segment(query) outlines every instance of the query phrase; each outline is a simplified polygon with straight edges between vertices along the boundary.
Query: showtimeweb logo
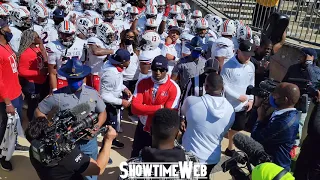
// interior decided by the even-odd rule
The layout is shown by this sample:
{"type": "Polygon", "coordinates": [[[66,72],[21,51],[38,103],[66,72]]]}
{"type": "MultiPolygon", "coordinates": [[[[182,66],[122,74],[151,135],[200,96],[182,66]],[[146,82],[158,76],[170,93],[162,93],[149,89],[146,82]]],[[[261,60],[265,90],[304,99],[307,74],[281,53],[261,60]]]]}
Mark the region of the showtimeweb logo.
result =
{"type": "Polygon", "coordinates": [[[155,162],[151,163],[147,162],[121,162],[119,167],[121,172],[120,178],[124,179],[146,179],[144,178],[153,179],[206,179],[207,169],[206,165],[198,163],[195,163],[191,161],[180,161],[172,163],[155,162]]]}

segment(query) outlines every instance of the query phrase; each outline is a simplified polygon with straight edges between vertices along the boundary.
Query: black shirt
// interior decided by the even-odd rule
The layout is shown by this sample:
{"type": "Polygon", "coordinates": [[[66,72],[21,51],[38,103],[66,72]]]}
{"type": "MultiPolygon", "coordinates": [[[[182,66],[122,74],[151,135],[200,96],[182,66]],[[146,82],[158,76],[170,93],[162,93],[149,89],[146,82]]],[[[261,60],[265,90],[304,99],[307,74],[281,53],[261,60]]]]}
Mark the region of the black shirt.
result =
{"type": "Polygon", "coordinates": [[[84,179],[82,175],[80,174],[82,173],[88,168],[90,161],[90,157],[84,154],[77,148],[74,149],[70,154],[66,156],[61,160],[57,166],[51,167],[47,167],[42,164],[34,158],[31,152],[31,147],[29,151],[29,152],[31,164],[32,164],[41,180],[82,180],[84,179]]]}

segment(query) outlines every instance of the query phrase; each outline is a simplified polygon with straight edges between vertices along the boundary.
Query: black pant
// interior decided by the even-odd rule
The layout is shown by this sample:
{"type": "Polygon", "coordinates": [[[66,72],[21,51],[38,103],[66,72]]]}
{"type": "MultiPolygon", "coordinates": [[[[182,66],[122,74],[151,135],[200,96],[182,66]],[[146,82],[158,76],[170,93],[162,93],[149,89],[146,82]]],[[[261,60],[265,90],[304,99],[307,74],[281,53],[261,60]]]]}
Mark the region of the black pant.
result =
{"type": "Polygon", "coordinates": [[[294,176],[296,180],[319,180],[320,178],[320,155],[318,149],[319,151],[319,145],[317,145],[320,139],[318,138],[314,139],[312,138],[308,135],[304,141],[302,147],[301,146],[301,151],[297,160],[296,165],[294,172],[294,176]]]}
{"type": "Polygon", "coordinates": [[[139,121],[137,126],[136,129],[134,137],[134,141],[132,147],[131,157],[135,157],[139,156],[140,150],[144,148],[144,147],[151,146],[152,142],[152,140],[151,135],[147,132],[143,130],[144,125],[139,121]]]}
{"type": "MultiPolygon", "coordinates": [[[[135,90],[135,85],[136,87],[137,80],[131,80],[129,81],[124,81],[123,83],[132,93],[133,94],[135,90]]],[[[131,111],[131,105],[128,109],[128,114],[129,116],[133,115],[131,111]]],[[[126,96],[124,93],[124,97],[126,98],[126,96]]]]}
{"type": "Polygon", "coordinates": [[[31,121],[33,118],[35,109],[36,109],[40,101],[41,102],[49,93],[49,82],[47,79],[43,84],[39,84],[30,82],[22,77],[19,78],[22,87],[22,91],[25,96],[25,100],[26,100],[28,106],[27,113],[28,120],[31,121]]]}
{"type": "Polygon", "coordinates": [[[213,168],[214,168],[216,164],[208,164],[206,165],[207,167],[207,175],[206,176],[208,180],[210,176],[210,174],[211,172],[213,168]]]}
{"type": "Polygon", "coordinates": [[[257,3],[254,10],[252,19],[253,19],[252,23],[253,27],[262,28],[267,21],[269,17],[272,13],[276,11],[276,7],[266,7],[261,5],[257,3]]]}

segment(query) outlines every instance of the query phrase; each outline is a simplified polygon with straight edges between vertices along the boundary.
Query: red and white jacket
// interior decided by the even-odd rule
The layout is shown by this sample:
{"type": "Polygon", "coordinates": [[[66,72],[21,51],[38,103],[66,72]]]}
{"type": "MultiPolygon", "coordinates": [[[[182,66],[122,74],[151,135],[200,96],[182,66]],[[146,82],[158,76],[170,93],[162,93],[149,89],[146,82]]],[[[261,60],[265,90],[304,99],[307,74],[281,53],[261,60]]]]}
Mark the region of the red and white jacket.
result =
{"type": "Polygon", "coordinates": [[[136,87],[132,101],[132,113],[139,116],[140,121],[145,125],[144,128],[145,131],[150,132],[151,123],[154,113],[158,110],[162,108],[178,109],[178,104],[181,93],[179,86],[168,76],[168,80],[163,84],[159,84],[159,86],[154,99],[153,97],[154,83],[150,77],[145,78],[138,81],[136,87]]]}

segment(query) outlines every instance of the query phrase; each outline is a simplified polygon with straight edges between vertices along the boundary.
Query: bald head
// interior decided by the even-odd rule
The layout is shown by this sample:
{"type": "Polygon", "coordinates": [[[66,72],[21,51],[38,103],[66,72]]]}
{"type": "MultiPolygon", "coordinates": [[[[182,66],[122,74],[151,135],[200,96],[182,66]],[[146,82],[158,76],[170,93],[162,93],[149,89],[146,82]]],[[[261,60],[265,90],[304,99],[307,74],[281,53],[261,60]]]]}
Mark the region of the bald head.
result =
{"type": "Polygon", "coordinates": [[[290,83],[282,82],[276,87],[275,92],[276,93],[281,97],[285,97],[287,100],[286,104],[289,106],[293,106],[299,101],[300,95],[300,91],[298,86],[294,84],[290,83]]]}

